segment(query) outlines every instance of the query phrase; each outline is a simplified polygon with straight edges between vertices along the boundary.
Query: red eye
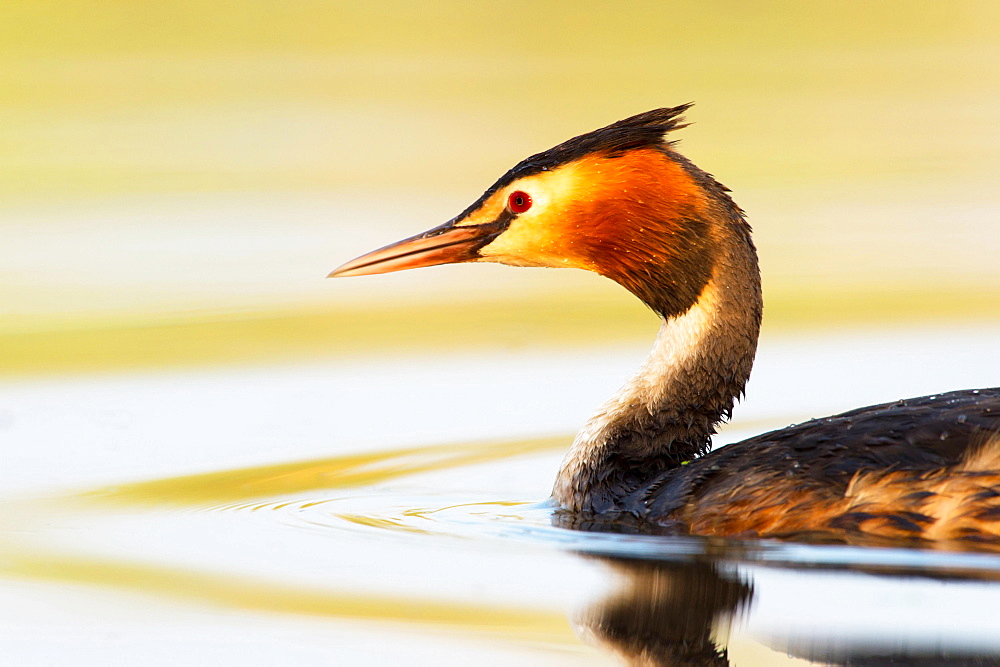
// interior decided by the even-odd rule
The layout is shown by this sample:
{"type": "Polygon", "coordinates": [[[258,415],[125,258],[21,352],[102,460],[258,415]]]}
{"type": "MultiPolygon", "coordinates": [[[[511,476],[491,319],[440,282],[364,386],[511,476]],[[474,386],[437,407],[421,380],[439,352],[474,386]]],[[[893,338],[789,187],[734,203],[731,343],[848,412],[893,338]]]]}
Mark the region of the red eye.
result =
{"type": "Polygon", "coordinates": [[[508,208],[515,213],[523,213],[530,209],[532,205],[532,199],[526,192],[520,191],[514,191],[509,195],[508,202],[508,208]]]}

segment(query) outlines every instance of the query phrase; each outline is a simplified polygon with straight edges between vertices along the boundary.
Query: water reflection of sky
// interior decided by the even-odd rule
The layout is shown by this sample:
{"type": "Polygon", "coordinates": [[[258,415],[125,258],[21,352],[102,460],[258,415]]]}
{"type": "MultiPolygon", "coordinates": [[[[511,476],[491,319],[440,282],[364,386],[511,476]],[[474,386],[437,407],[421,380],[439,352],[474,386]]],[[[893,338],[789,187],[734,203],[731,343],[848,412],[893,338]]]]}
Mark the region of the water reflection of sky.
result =
{"type": "MultiPolygon", "coordinates": [[[[4,489],[93,484],[335,455],[352,451],[476,440],[501,440],[550,435],[571,436],[592,411],[621,385],[648,351],[644,343],[604,349],[592,346],[570,351],[504,351],[347,362],[340,360],[251,368],[161,372],[90,378],[9,381],[0,385],[3,431],[12,448],[4,467],[4,489]]],[[[989,386],[1000,374],[1000,358],[995,353],[995,325],[979,325],[956,330],[939,328],[830,333],[805,338],[765,333],[746,396],[720,441],[864,405],[943,390],[989,386]]]]}

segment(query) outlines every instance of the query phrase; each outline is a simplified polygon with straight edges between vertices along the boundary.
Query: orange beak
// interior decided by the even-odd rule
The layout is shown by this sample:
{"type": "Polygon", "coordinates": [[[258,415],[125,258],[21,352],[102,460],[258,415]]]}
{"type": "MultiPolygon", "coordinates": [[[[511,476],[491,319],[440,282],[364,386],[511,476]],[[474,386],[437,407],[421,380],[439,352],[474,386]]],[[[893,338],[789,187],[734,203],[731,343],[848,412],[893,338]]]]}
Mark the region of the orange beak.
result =
{"type": "Polygon", "coordinates": [[[508,221],[502,219],[495,222],[479,225],[454,226],[454,220],[417,235],[386,246],[347,262],[330,273],[327,277],[340,277],[370,275],[444,264],[472,261],[479,258],[478,251],[493,240],[506,229],[508,221]]]}

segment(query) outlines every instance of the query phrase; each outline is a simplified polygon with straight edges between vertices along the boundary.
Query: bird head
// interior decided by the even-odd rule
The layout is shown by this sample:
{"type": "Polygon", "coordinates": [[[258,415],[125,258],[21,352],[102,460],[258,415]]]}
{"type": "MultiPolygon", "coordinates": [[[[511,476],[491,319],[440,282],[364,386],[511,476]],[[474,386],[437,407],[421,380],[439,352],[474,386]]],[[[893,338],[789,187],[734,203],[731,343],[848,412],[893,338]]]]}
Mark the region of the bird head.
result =
{"type": "Polygon", "coordinates": [[[684,126],[681,115],[690,105],[645,112],[571,139],[548,150],[525,159],[497,180],[483,195],[458,216],[437,227],[356,258],[333,271],[330,276],[359,276],[457,262],[495,262],[517,266],[563,267],[590,270],[617,281],[664,316],[681,312],[692,304],[709,279],[714,259],[713,222],[721,214],[743,218],[720,184],[675,152],[665,138],[666,133],[684,126]]]}

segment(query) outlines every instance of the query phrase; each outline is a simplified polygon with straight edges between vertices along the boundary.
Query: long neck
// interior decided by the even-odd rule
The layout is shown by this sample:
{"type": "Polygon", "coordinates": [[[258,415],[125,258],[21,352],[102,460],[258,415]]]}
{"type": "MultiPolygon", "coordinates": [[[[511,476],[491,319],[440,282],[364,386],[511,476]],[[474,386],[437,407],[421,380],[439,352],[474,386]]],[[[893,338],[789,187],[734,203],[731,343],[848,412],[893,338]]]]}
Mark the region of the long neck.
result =
{"type": "MultiPolygon", "coordinates": [[[[759,331],[762,302],[756,254],[740,212],[734,207],[724,213],[726,224],[712,226],[717,250],[711,272],[693,304],[681,313],[665,317],[650,356],[624,387],[595,414],[578,434],[556,480],[553,496],[567,510],[605,512],[621,509],[619,500],[656,474],[707,452],[717,424],[730,416],[735,400],[741,395],[752,366],[759,331]]],[[[666,292],[672,286],[659,285],[666,292]]]]}

